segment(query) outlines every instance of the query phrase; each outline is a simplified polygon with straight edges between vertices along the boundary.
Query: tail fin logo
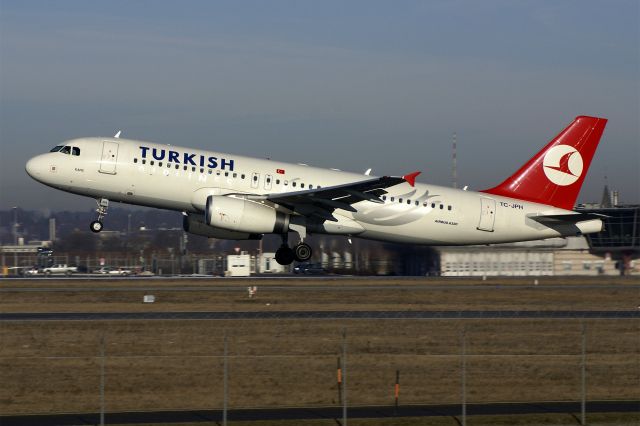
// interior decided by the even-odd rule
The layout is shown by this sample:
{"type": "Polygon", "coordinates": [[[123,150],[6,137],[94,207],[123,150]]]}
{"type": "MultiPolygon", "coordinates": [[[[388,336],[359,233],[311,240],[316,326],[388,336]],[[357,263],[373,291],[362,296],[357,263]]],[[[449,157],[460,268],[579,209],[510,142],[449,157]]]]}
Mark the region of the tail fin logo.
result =
{"type": "Polygon", "coordinates": [[[552,183],[561,186],[567,186],[576,182],[581,176],[583,169],[583,160],[581,155],[574,147],[567,145],[556,145],[548,150],[544,157],[543,164],[543,169],[546,176],[552,183]]]}

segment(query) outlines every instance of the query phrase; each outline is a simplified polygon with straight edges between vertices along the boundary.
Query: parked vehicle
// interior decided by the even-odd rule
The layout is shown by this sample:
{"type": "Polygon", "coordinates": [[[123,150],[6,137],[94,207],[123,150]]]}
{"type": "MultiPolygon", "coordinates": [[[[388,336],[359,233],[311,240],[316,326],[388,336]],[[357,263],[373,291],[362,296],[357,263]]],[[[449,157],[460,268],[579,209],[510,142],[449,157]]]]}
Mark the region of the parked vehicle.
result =
{"type": "Polygon", "coordinates": [[[33,267],[28,269],[24,269],[23,274],[26,276],[31,276],[38,275],[42,273],[40,269],[36,266],[33,267]]]}
{"type": "Polygon", "coordinates": [[[133,272],[131,270],[123,268],[117,268],[106,266],[105,266],[93,271],[93,273],[97,274],[108,275],[127,276],[132,274],[133,272]]]}
{"type": "Polygon", "coordinates": [[[322,266],[321,264],[304,263],[300,263],[293,268],[293,273],[298,274],[315,275],[326,274],[327,272],[322,266]]]}
{"type": "Polygon", "coordinates": [[[55,264],[55,265],[43,268],[42,272],[46,275],[66,275],[68,276],[74,273],[77,273],[77,267],[73,266],[70,266],[66,264],[55,264]]]}

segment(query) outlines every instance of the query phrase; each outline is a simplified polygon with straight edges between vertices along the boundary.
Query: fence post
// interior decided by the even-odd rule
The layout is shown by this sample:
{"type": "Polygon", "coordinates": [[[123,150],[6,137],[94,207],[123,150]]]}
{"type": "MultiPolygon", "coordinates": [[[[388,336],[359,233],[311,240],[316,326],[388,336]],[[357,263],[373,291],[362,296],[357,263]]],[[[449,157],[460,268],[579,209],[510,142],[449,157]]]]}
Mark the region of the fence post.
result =
{"type": "Polygon", "coordinates": [[[224,344],[223,367],[223,426],[227,426],[227,421],[228,399],[228,343],[227,332],[225,328],[224,333],[224,344]]]}
{"type": "Polygon", "coordinates": [[[396,379],[394,391],[395,401],[395,410],[394,414],[398,414],[399,397],[400,385],[400,371],[396,369],[396,379]]]}
{"type": "Polygon", "coordinates": [[[461,408],[462,426],[466,426],[466,362],[466,328],[464,325],[461,332],[461,400],[462,406],[461,408]]]}
{"type": "Polygon", "coordinates": [[[581,342],[581,425],[585,426],[587,424],[586,421],[586,326],[583,321],[581,329],[582,344],[581,342]]]}
{"type": "Polygon", "coordinates": [[[100,340],[100,426],[105,426],[105,338],[103,333],[100,340]]]}
{"type": "Polygon", "coordinates": [[[343,421],[342,426],[347,426],[347,370],[347,350],[346,333],[346,329],[343,329],[342,338],[342,393],[343,415],[343,421]]]}

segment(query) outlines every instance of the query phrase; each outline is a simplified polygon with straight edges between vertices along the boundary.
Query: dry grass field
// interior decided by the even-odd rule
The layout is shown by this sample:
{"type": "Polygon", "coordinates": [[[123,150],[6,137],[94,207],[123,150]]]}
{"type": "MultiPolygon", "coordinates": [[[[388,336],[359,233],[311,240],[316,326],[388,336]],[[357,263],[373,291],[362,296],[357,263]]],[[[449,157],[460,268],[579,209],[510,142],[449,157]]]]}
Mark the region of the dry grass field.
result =
{"type": "MultiPolygon", "coordinates": [[[[107,411],[178,409],[221,409],[223,396],[223,340],[228,337],[229,407],[322,406],[339,404],[335,367],[342,350],[342,330],[346,331],[348,401],[352,405],[392,404],[396,369],[401,375],[400,403],[456,403],[460,402],[462,329],[466,337],[467,402],[580,400],[582,325],[586,326],[587,399],[640,399],[640,319],[578,320],[510,319],[490,320],[273,320],[182,320],[1,322],[0,327],[0,413],[98,412],[101,363],[100,340],[105,337],[105,394],[107,411]]],[[[577,280],[555,289],[562,282],[542,279],[538,287],[520,287],[533,280],[509,280],[496,287],[497,281],[442,280],[414,281],[395,280],[355,281],[257,281],[258,295],[252,300],[230,284],[245,288],[250,281],[125,281],[94,281],[95,292],[71,287],[87,287],[87,283],[50,280],[13,283],[9,287],[70,289],[44,292],[14,291],[0,293],[1,312],[62,312],[312,310],[627,310],[636,309],[640,301],[637,281],[615,281],[616,287],[581,286],[577,280]],[[151,287],[158,301],[150,306],[140,303],[151,287]],[[304,285],[297,291],[278,287],[304,285]],[[176,285],[191,287],[188,291],[175,290],[176,285]]],[[[394,423],[350,422],[354,424],[427,424],[395,419],[394,423]]],[[[552,424],[541,418],[537,424],[552,424]]]]}

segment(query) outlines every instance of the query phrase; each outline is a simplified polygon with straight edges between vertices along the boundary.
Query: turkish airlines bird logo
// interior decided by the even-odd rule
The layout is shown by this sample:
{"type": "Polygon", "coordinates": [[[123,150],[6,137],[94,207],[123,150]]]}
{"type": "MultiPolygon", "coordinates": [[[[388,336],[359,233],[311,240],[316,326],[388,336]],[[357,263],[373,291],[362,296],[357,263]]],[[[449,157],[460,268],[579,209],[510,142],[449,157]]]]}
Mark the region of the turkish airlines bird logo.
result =
{"type": "Polygon", "coordinates": [[[579,179],[583,170],[583,161],[581,155],[574,147],[567,145],[556,145],[546,152],[543,162],[543,170],[548,179],[555,184],[561,186],[571,185],[579,179]]]}

